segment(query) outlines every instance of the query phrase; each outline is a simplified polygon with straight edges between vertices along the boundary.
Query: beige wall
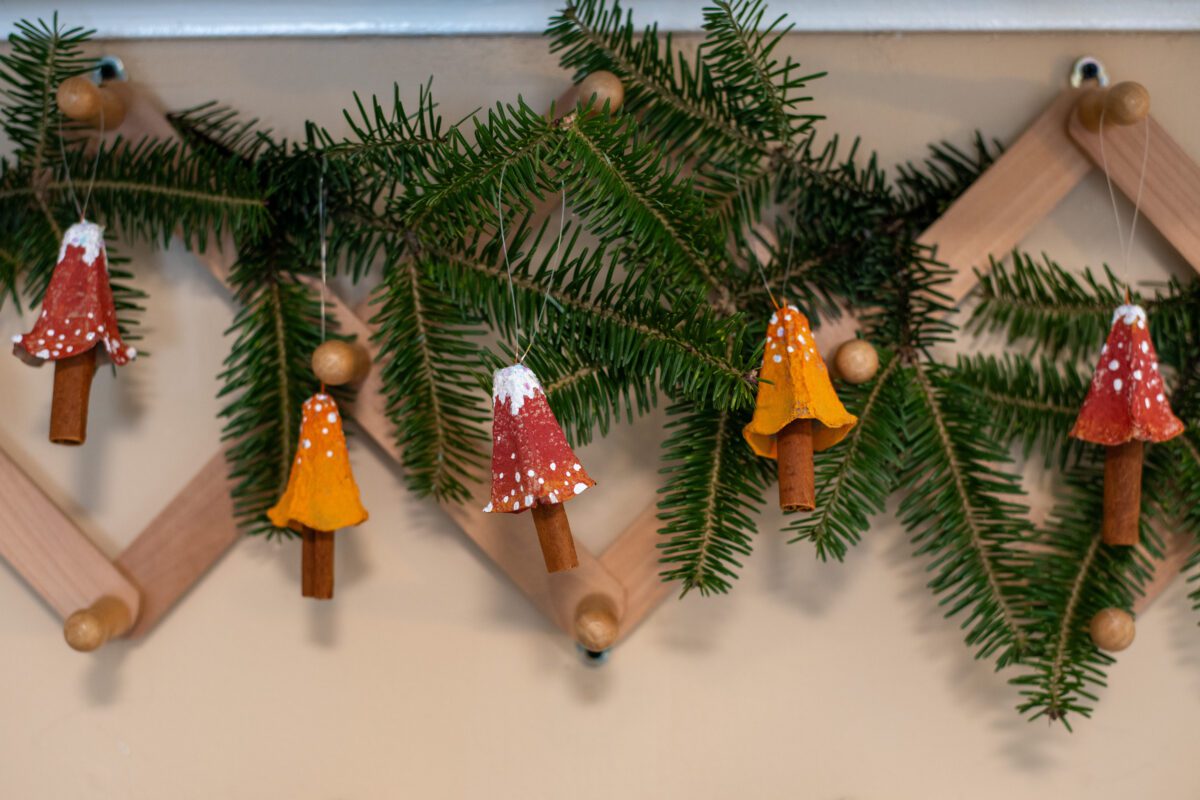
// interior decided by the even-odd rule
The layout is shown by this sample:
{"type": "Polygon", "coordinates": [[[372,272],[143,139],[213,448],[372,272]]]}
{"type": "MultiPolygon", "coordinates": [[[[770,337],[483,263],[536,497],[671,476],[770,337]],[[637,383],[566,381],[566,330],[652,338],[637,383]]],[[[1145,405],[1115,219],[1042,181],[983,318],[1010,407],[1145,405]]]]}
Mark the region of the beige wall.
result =
{"type": "MultiPolygon", "coordinates": [[[[973,662],[955,625],[941,620],[899,526],[884,516],[844,565],[818,565],[806,547],[785,546],[770,513],[742,580],[730,598],[671,600],[599,669],[591,669],[436,509],[405,494],[396,471],[359,437],[352,453],[372,521],[339,540],[338,600],[326,606],[300,601],[296,547],[243,541],[149,638],[85,657],[64,647],[54,616],[4,567],[0,579],[0,798],[337,798],[448,797],[1061,798],[1195,798],[1200,787],[1192,756],[1200,722],[1200,637],[1182,585],[1174,586],[1138,624],[1138,641],[1114,669],[1095,718],[1071,734],[1017,717],[1015,692],[985,664],[973,662]]],[[[20,460],[110,553],[118,552],[216,449],[216,373],[228,346],[229,300],[178,246],[165,254],[137,252],[138,276],[150,293],[148,359],[96,382],[91,436],[85,450],[56,449],[45,442],[50,374],[0,358],[0,445],[20,460]]],[[[1077,54],[1097,54],[1115,77],[1140,79],[1154,92],[1155,114],[1193,156],[1200,157],[1200,113],[1193,88],[1200,57],[1195,36],[796,36],[787,45],[807,66],[831,71],[814,89],[829,130],[862,137],[888,163],[922,157],[926,143],[943,137],[962,144],[974,128],[1009,141],[1057,91],[1077,54]]],[[[447,119],[521,92],[536,107],[549,102],[565,79],[539,38],[455,40],[119,42],[106,46],[175,108],[216,97],[253,113],[280,132],[297,135],[306,116],[336,128],[351,91],[386,92],[399,80],[410,97],[430,73],[447,119]]],[[[586,449],[584,458],[605,487],[578,500],[573,518],[587,543],[599,547],[649,499],[655,481],[657,418],[586,449]]],[[[1093,175],[1028,241],[1071,267],[1116,258],[1116,238],[1103,181],[1093,175]]],[[[1145,226],[1134,259],[1139,274],[1158,276],[1186,269],[1145,226]]],[[[1032,500],[1044,511],[1046,481],[1031,472],[1032,500]]],[[[0,327],[9,334],[24,324],[6,308],[0,327]]]]}

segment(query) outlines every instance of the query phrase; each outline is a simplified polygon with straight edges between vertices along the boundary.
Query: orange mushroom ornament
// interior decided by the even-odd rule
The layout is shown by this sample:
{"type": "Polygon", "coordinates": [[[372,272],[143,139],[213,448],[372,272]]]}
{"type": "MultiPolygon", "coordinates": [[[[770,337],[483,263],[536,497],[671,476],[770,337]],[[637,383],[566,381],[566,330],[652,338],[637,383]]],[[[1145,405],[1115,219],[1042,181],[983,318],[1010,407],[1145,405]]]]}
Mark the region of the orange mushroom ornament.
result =
{"type": "Polygon", "coordinates": [[[780,506],[786,511],[815,509],[815,482],[812,453],[827,449],[842,440],[857,422],[857,418],[846,410],[835,392],[826,366],[818,350],[807,319],[795,306],[783,305],[770,318],[753,419],[743,430],[744,437],[757,455],[777,459],[780,506]]]}
{"type": "Polygon", "coordinates": [[[275,506],[267,512],[271,522],[279,528],[290,528],[302,534],[302,596],[318,599],[332,599],[334,583],[334,531],[360,524],[368,519],[368,513],[363,506],[351,468],[339,410],[332,397],[323,392],[310,397],[303,405],[299,442],[285,492],[275,506]]]}

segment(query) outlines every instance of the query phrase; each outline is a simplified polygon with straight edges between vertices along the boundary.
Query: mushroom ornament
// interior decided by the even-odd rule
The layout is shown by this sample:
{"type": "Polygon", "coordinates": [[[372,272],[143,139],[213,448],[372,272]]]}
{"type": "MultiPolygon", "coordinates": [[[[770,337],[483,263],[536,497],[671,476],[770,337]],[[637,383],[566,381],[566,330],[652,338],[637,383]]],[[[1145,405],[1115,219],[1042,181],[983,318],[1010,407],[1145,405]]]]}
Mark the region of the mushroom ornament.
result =
{"type": "Polygon", "coordinates": [[[770,318],[753,419],[743,430],[746,440],[758,455],[778,460],[780,507],[786,511],[815,509],[815,486],[812,453],[826,449],[841,441],[858,420],[845,409],[835,392],[826,366],[818,350],[807,319],[795,306],[783,305],[770,318]]]}
{"type": "Polygon", "coordinates": [[[493,406],[494,410],[491,501],[483,510],[490,513],[518,513],[531,511],[547,571],[553,573],[579,566],[568,519],[562,504],[595,485],[568,444],[561,428],[550,408],[541,385],[532,371],[520,363],[497,370],[494,375],[493,406]]]}
{"type": "Polygon", "coordinates": [[[1102,535],[1105,543],[1115,545],[1134,545],[1138,543],[1144,441],[1163,442],[1180,434],[1185,427],[1171,410],[1148,327],[1146,312],[1140,306],[1127,304],[1117,308],[1088,393],[1071,434],[1075,438],[1106,446],[1102,535]]]}
{"type": "Polygon", "coordinates": [[[122,366],[137,356],[135,348],[125,345],[121,340],[109,278],[103,230],[99,225],[82,220],[68,229],[64,235],[57,262],[43,300],[41,312],[29,334],[13,336],[15,354],[36,367],[47,361],[55,362],[50,428],[50,441],[63,444],[83,444],[86,439],[90,387],[96,366],[97,346],[102,344],[105,352],[114,365],[122,366]]]}
{"type": "Polygon", "coordinates": [[[285,492],[275,506],[267,512],[271,522],[278,527],[296,529],[302,536],[302,596],[318,599],[332,599],[334,584],[334,532],[342,528],[358,525],[368,519],[368,513],[362,505],[351,468],[339,411],[333,397],[323,392],[310,397],[303,405],[300,438],[285,492]]]}

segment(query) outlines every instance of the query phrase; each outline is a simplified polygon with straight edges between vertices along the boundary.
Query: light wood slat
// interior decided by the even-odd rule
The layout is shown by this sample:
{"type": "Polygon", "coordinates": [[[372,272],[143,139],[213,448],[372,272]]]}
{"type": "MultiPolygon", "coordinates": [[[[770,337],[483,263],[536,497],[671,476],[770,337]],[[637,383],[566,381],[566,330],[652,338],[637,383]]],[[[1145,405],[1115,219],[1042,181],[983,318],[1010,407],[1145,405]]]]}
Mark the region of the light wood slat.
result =
{"type": "Polygon", "coordinates": [[[117,559],[116,565],[135,582],[142,592],[142,613],[128,635],[134,638],[146,634],[240,537],[235,520],[225,454],[222,448],[208,462],[151,522],[117,559]]]}
{"type": "Polygon", "coordinates": [[[135,620],[139,615],[141,601],[138,590],[89,539],[42,491],[6,453],[0,452],[0,554],[29,584],[34,591],[64,619],[73,613],[88,608],[103,596],[112,596],[124,602],[135,620]]]}
{"type": "Polygon", "coordinates": [[[956,302],[960,301],[976,286],[975,267],[986,269],[991,255],[1001,259],[1089,173],[1093,165],[1067,134],[1067,119],[1078,96],[1077,90],[1069,89],[1060,94],[1034,122],[975,183],[960,196],[919,238],[919,243],[936,248],[937,259],[957,270],[952,282],[940,288],[956,302]]]}
{"type": "Polygon", "coordinates": [[[659,543],[663,540],[659,533],[657,501],[652,501],[601,555],[600,559],[609,572],[619,577],[626,590],[626,604],[624,612],[619,619],[618,642],[626,637],[665,600],[679,588],[677,584],[667,583],[660,578],[661,569],[659,543]]]}
{"type": "MultiPolygon", "coordinates": [[[[1200,167],[1152,117],[1148,117],[1150,141],[1140,211],[1193,267],[1200,272],[1200,167]]],[[[1104,125],[1104,147],[1112,182],[1132,201],[1136,198],[1146,145],[1147,123],[1137,123],[1128,126],[1104,125]]],[[[1099,134],[1088,131],[1073,113],[1068,128],[1070,137],[1096,165],[1102,167],[1099,134]]]]}

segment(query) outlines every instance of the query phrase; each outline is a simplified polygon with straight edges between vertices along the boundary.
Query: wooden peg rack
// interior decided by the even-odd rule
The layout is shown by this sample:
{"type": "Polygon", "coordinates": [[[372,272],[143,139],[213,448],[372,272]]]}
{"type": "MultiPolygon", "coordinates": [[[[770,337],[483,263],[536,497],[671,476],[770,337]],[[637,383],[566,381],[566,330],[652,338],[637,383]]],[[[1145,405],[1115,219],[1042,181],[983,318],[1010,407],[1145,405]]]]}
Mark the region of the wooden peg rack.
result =
{"type": "MultiPolygon", "coordinates": [[[[67,623],[67,639],[78,649],[93,649],[116,637],[145,635],[238,538],[223,449],[216,452],[178,495],[114,562],[105,557],[8,456],[0,453],[0,554],[67,623]]],[[[595,654],[626,638],[674,589],[659,579],[657,508],[653,502],[599,555],[577,544],[580,566],[570,572],[547,574],[533,536],[515,535],[504,519],[479,511],[487,499],[476,497],[464,504],[442,506],[459,527],[518,587],[548,619],[595,654]]],[[[976,284],[972,268],[986,269],[991,256],[1003,257],[1098,163],[1100,139],[1079,120],[1076,108],[1089,90],[1068,90],[1055,99],[1014,144],[920,238],[958,273],[948,292],[961,301],[976,284]]],[[[1149,119],[1150,155],[1142,202],[1144,213],[1182,255],[1200,272],[1200,169],[1153,119],[1149,119]]],[[[1136,192],[1146,125],[1105,126],[1105,151],[1114,183],[1128,194],[1136,192]]],[[[374,369],[360,388],[351,414],[356,423],[385,454],[400,458],[386,414],[379,369],[374,369]]],[[[1173,580],[1193,547],[1189,537],[1177,535],[1134,611],[1143,611],[1173,580]]],[[[173,136],[154,100],[132,84],[126,125],[142,135],[173,136]]],[[[584,94],[618,107],[622,92],[614,76],[593,76],[568,91],[556,106],[560,111],[584,94]]],[[[334,295],[331,309],[345,332],[356,335],[378,365],[378,353],[365,312],[350,309],[334,295]]],[[[235,249],[229,241],[200,259],[224,283],[235,249]]]]}

